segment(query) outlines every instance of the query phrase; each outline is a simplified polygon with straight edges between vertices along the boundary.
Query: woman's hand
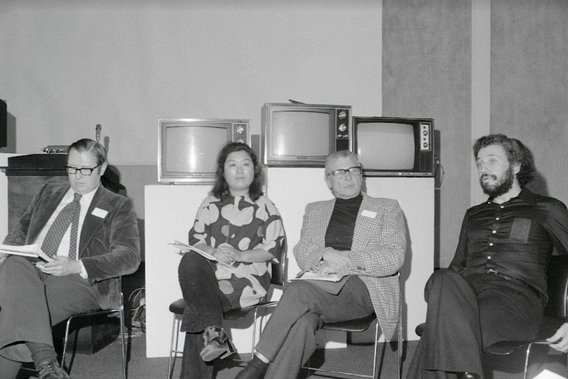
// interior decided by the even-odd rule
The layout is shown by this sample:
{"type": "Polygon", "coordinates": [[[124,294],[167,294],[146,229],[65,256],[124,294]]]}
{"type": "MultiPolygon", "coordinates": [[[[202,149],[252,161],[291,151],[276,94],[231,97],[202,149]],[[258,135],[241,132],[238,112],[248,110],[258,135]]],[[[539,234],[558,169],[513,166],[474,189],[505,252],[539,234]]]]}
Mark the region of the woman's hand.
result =
{"type": "Polygon", "coordinates": [[[216,250],[213,255],[220,261],[225,263],[230,264],[241,261],[241,251],[234,249],[231,245],[227,244],[221,244],[216,250]]]}
{"type": "Polygon", "coordinates": [[[243,251],[233,248],[230,244],[222,243],[216,250],[216,254],[220,254],[219,255],[220,259],[215,255],[216,258],[226,263],[231,264],[238,262],[254,263],[255,262],[265,262],[272,261],[274,257],[268,252],[262,249],[256,249],[243,251]]]}

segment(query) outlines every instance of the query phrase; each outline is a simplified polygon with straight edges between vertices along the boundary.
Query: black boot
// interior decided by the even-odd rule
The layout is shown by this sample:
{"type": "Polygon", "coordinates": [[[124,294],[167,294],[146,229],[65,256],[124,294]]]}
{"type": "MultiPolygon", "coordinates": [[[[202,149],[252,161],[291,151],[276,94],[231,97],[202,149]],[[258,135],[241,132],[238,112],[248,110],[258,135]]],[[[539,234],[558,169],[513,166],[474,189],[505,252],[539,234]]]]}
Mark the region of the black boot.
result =
{"type": "Polygon", "coordinates": [[[235,379],[263,379],[266,372],[268,368],[268,363],[263,362],[262,360],[255,355],[251,361],[247,365],[236,377],[235,379]]]}

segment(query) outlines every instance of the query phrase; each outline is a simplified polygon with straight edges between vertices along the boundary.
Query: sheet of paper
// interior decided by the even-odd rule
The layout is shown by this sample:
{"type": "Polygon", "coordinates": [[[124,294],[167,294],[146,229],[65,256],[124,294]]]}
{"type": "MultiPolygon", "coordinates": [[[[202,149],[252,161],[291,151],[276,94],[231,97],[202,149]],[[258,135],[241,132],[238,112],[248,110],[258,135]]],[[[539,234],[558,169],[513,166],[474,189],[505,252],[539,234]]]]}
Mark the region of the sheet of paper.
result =
{"type": "Polygon", "coordinates": [[[325,275],[321,275],[316,273],[310,272],[306,272],[302,271],[296,278],[292,278],[291,280],[318,280],[325,281],[338,282],[345,276],[336,274],[325,275]]]}
{"type": "Polygon", "coordinates": [[[178,241],[174,241],[174,243],[169,243],[169,245],[171,245],[177,248],[182,252],[193,251],[208,259],[209,260],[216,262],[221,265],[231,268],[235,267],[231,265],[224,262],[222,262],[217,259],[212,255],[200,249],[190,245],[182,243],[178,241]]]}
{"type": "Polygon", "coordinates": [[[30,258],[34,258],[48,262],[52,261],[53,259],[46,255],[37,244],[25,245],[17,246],[0,244],[0,253],[12,255],[17,255],[26,257],[30,258]]]}

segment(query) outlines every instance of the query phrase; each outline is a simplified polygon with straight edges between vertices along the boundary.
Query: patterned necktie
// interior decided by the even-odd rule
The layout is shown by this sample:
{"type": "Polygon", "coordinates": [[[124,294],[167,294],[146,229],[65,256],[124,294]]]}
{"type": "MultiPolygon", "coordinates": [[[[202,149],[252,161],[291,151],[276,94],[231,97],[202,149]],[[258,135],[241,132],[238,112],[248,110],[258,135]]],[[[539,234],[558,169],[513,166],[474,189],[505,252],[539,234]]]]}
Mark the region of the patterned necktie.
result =
{"type": "Polygon", "coordinates": [[[76,252],[78,228],[80,209],[80,200],[82,195],[75,193],[73,201],[65,206],[58,215],[48,231],[41,247],[41,248],[48,256],[52,257],[56,256],[59,246],[64,235],[71,224],[71,234],[69,252],[69,259],[76,259],[76,252]]]}

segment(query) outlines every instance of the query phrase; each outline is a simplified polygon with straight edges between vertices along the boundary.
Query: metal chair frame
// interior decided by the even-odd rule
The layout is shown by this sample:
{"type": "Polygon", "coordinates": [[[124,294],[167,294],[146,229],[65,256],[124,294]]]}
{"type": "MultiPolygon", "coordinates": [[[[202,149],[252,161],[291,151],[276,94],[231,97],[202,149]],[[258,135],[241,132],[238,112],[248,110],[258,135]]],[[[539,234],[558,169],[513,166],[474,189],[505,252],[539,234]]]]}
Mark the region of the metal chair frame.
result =
{"type": "Polygon", "coordinates": [[[118,313],[120,320],[120,330],[122,361],[122,375],[123,379],[127,379],[127,362],[126,349],[125,326],[125,318],[123,296],[122,291],[119,307],[111,309],[94,311],[75,314],[69,317],[66,322],[65,332],[63,346],[63,351],[61,357],[60,365],[65,368],[65,362],[70,331],[72,321],[79,318],[90,317],[100,315],[108,315],[108,318],[118,313]]]}
{"type": "MultiPolygon", "coordinates": [[[[329,324],[325,324],[321,327],[324,330],[341,331],[343,332],[358,333],[366,331],[376,319],[376,315],[372,315],[364,318],[329,324]]],[[[373,371],[371,375],[355,373],[329,369],[312,367],[307,365],[302,368],[316,372],[323,372],[333,374],[347,375],[366,378],[378,378],[377,363],[378,352],[380,332],[380,327],[377,320],[375,327],[373,365],[373,371]]],[[[400,295],[399,310],[399,315],[397,329],[398,346],[397,349],[397,379],[401,379],[401,372],[403,348],[402,310],[402,295],[400,295]]],[[[400,283],[400,272],[397,275],[400,283]]]]}
{"type": "MultiPolygon", "coordinates": [[[[179,357],[183,356],[183,350],[179,350],[179,339],[181,323],[181,316],[186,305],[183,298],[173,302],[170,306],[170,310],[173,314],[173,318],[172,333],[168,366],[168,374],[167,378],[171,379],[173,374],[175,360],[179,357]]],[[[254,348],[256,341],[257,320],[259,316],[259,310],[264,309],[264,310],[276,307],[279,301],[266,301],[247,307],[228,311],[224,313],[223,317],[227,320],[240,320],[246,317],[253,310],[253,328],[252,335],[250,359],[254,357],[254,348]]],[[[271,285],[283,286],[286,281],[287,265],[285,247],[279,263],[272,263],[272,270],[271,285]]],[[[262,331],[262,323],[260,327],[262,331]]]]}

